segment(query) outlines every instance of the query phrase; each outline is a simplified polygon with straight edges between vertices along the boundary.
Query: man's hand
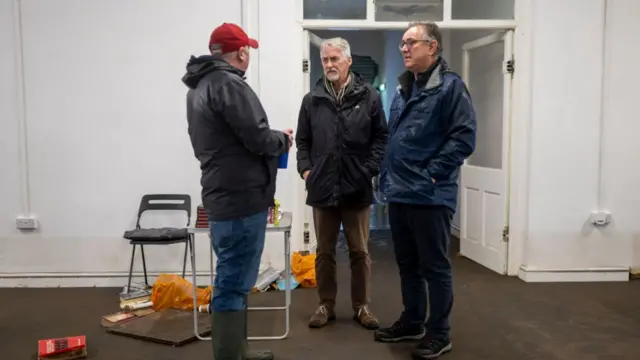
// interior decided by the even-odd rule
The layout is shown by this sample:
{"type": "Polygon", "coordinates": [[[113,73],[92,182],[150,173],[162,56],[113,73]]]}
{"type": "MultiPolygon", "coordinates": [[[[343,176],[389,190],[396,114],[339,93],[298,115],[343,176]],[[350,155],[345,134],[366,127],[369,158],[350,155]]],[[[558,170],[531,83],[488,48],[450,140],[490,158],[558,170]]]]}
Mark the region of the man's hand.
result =
{"type": "Polygon", "coordinates": [[[310,170],[306,170],[303,174],[303,179],[306,181],[309,174],[310,170]]]}
{"type": "Polygon", "coordinates": [[[289,148],[291,147],[294,141],[293,134],[293,130],[291,129],[285,129],[283,132],[288,136],[289,140],[289,148]]]}

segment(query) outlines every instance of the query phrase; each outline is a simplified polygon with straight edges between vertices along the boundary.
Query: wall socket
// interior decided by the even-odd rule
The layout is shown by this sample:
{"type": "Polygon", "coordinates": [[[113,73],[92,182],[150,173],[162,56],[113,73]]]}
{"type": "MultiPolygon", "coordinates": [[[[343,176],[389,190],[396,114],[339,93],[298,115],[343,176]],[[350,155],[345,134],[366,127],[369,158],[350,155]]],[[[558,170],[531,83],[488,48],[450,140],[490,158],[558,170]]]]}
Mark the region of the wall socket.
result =
{"type": "Polygon", "coordinates": [[[610,213],[604,212],[595,212],[590,215],[589,220],[593,225],[598,226],[605,226],[611,223],[612,219],[612,215],[610,213]]]}
{"type": "Polygon", "coordinates": [[[38,228],[38,219],[32,216],[20,216],[16,218],[16,225],[17,229],[24,230],[34,230],[38,228]]]}

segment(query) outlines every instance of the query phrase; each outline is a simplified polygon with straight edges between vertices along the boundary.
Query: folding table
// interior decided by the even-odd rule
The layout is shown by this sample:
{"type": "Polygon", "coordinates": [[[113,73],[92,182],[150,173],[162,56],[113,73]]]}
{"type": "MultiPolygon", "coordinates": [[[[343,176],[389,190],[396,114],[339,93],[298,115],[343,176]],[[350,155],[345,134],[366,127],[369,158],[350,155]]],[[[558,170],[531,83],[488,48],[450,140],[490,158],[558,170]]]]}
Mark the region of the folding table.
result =
{"type": "MultiPolygon", "coordinates": [[[[278,225],[268,224],[266,231],[268,233],[283,233],[284,237],[284,246],[285,268],[284,272],[285,280],[285,306],[263,307],[247,307],[251,311],[278,311],[283,310],[285,313],[285,330],[283,334],[279,336],[264,336],[248,337],[249,340],[279,340],[284,339],[288,336],[290,329],[291,278],[290,231],[291,233],[292,215],[290,212],[283,212],[278,225]]],[[[195,236],[191,236],[191,247],[195,250],[191,252],[191,262],[193,282],[193,298],[194,304],[193,308],[194,322],[194,331],[197,338],[201,340],[211,340],[211,337],[202,337],[199,332],[198,325],[198,313],[196,297],[197,293],[196,280],[196,265],[195,236]]],[[[214,268],[213,261],[213,249],[211,245],[209,246],[210,262],[210,282],[213,287],[214,268]]],[[[192,228],[188,231],[193,234],[208,234],[210,239],[210,228],[192,228]]]]}

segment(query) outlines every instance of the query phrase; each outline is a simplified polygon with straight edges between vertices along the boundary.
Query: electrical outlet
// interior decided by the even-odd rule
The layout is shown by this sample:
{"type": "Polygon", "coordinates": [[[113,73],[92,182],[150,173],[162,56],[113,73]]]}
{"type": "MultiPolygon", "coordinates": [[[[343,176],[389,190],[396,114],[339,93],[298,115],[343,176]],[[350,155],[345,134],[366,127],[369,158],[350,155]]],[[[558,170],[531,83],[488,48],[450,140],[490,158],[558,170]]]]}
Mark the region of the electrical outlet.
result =
{"type": "Polygon", "coordinates": [[[38,228],[38,223],[37,218],[36,218],[32,216],[20,216],[16,218],[16,225],[17,229],[24,230],[34,230],[38,228]]]}
{"type": "Polygon", "coordinates": [[[593,225],[598,226],[605,226],[611,223],[612,219],[612,215],[610,213],[604,212],[595,212],[590,215],[589,220],[593,225]]]}

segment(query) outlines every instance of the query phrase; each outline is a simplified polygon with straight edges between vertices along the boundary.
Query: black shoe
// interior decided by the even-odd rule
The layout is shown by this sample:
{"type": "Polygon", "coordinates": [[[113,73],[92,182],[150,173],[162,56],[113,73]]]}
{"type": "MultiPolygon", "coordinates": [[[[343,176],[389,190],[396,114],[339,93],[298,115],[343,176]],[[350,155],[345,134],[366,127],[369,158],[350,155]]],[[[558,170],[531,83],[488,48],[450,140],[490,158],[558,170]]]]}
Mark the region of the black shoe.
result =
{"type": "Polygon", "coordinates": [[[425,334],[425,329],[423,325],[415,326],[407,325],[400,321],[396,321],[391,327],[378,329],[374,333],[374,340],[380,342],[390,342],[413,341],[424,339],[425,334]]]}
{"type": "Polygon", "coordinates": [[[430,337],[426,337],[412,352],[413,359],[417,360],[430,359],[434,359],[452,350],[452,344],[451,340],[447,339],[438,339],[430,337]]]}

